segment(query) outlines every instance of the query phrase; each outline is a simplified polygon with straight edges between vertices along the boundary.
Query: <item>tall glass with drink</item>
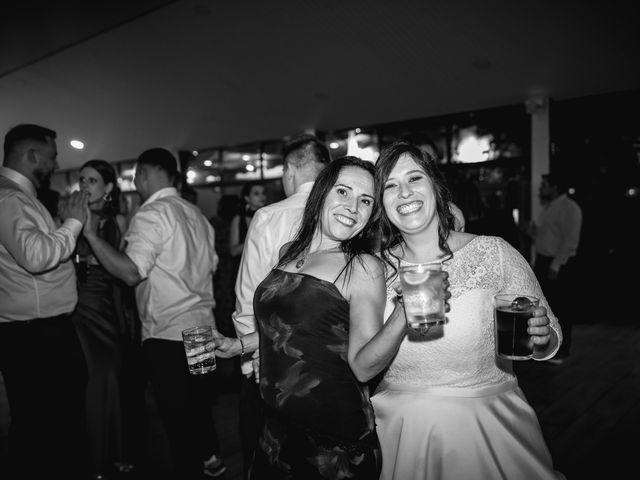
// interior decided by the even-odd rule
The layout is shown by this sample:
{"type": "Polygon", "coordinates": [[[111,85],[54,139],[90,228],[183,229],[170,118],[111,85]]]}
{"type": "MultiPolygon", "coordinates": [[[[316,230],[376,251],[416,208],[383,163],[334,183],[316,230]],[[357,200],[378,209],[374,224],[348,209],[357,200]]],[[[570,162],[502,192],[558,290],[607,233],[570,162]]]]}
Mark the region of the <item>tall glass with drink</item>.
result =
{"type": "Polygon", "coordinates": [[[446,323],[445,310],[445,292],[443,282],[444,278],[441,262],[404,265],[399,268],[399,277],[401,282],[403,303],[408,326],[421,333],[425,333],[429,328],[446,323]]]}
{"type": "Polygon", "coordinates": [[[188,365],[189,371],[192,375],[200,375],[216,370],[215,347],[212,326],[196,326],[183,330],[182,334],[184,347],[188,365]]]}
{"type": "Polygon", "coordinates": [[[534,346],[533,341],[527,331],[529,318],[533,317],[534,311],[539,305],[539,299],[533,296],[518,294],[498,294],[494,298],[496,353],[499,357],[515,360],[527,360],[532,357],[534,346]]]}

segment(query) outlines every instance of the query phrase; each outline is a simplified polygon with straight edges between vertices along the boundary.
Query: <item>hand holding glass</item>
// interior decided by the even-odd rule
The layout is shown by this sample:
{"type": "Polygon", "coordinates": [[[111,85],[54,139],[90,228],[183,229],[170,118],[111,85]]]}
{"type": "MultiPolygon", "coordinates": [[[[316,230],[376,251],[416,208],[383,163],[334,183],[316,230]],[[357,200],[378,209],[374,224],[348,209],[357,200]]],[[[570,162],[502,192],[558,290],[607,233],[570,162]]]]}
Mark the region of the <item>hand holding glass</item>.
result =
{"type": "Polygon", "coordinates": [[[539,299],[531,296],[516,294],[502,294],[494,296],[495,325],[496,339],[496,354],[500,357],[515,360],[527,360],[532,357],[534,346],[533,341],[527,330],[529,318],[534,317],[534,311],[539,305],[539,299]]]}
{"type": "Polygon", "coordinates": [[[444,278],[441,262],[420,264],[400,266],[399,274],[402,290],[402,297],[407,323],[409,327],[422,333],[432,326],[440,325],[446,323],[445,310],[445,299],[444,278]]]}
{"type": "Polygon", "coordinates": [[[216,370],[215,348],[213,330],[211,326],[198,326],[186,329],[182,332],[183,342],[189,370],[192,375],[200,375],[216,370]]]}

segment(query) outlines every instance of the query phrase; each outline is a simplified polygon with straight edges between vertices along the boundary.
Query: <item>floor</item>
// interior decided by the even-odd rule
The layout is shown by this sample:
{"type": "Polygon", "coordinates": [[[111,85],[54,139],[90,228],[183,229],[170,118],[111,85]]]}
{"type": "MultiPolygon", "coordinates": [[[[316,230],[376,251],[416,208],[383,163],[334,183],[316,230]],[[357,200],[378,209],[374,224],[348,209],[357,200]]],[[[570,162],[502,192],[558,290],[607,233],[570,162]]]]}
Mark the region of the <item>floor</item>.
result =
{"type": "MultiPolygon", "coordinates": [[[[516,363],[516,369],[521,386],[537,413],[557,470],[563,472],[568,479],[628,478],[628,472],[635,471],[638,442],[630,439],[635,438],[640,427],[640,322],[632,321],[615,323],[595,320],[574,325],[574,347],[569,361],[561,366],[531,361],[516,363]]],[[[223,454],[228,470],[221,478],[228,480],[241,480],[242,463],[237,425],[238,373],[236,364],[229,360],[219,360],[217,378],[220,385],[220,395],[213,411],[217,422],[223,454]]],[[[148,392],[147,399],[151,421],[145,448],[145,465],[139,465],[138,471],[145,474],[133,478],[163,478],[168,462],[165,437],[156,415],[152,395],[148,392]]],[[[9,414],[3,387],[0,381],[0,462],[5,449],[9,414]]],[[[631,318],[622,314],[621,318],[631,318]]]]}

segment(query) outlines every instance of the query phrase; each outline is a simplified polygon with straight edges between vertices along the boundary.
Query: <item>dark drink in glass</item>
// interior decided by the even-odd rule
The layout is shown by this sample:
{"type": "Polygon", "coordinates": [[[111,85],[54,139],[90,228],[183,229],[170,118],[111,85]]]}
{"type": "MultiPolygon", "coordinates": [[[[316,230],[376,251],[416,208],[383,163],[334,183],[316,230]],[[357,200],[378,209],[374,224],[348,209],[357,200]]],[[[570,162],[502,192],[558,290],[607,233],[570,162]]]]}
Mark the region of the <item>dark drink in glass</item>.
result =
{"type": "Polygon", "coordinates": [[[539,299],[531,296],[515,294],[502,294],[494,296],[495,325],[496,337],[496,355],[513,360],[529,360],[533,353],[533,343],[527,331],[528,325],[528,319],[532,317],[535,309],[539,304],[539,299]]]}

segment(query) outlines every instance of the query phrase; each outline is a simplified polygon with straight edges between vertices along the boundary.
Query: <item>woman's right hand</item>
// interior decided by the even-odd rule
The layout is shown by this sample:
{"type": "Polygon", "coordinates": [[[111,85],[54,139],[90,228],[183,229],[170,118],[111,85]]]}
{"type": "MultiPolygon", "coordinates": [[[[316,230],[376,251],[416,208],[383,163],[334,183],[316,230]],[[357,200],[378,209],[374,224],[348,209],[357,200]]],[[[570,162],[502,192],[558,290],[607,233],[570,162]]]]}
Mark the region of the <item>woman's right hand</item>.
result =
{"type": "Polygon", "coordinates": [[[222,358],[231,358],[240,354],[241,348],[240,341],[236,338],[227,337],[221,334],[216,330],[214,330],[215,356],[222,358]]]}

